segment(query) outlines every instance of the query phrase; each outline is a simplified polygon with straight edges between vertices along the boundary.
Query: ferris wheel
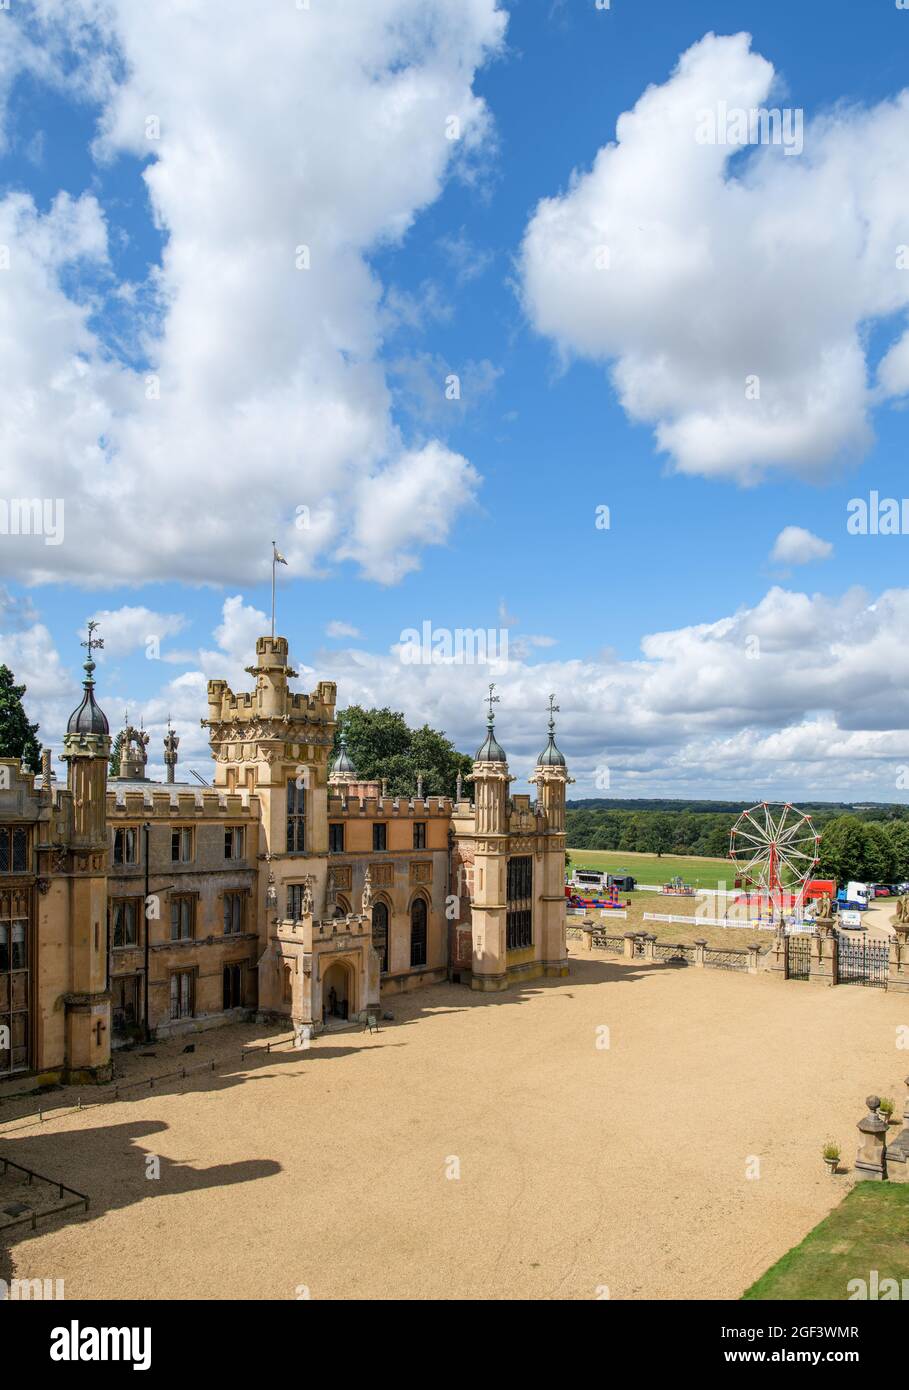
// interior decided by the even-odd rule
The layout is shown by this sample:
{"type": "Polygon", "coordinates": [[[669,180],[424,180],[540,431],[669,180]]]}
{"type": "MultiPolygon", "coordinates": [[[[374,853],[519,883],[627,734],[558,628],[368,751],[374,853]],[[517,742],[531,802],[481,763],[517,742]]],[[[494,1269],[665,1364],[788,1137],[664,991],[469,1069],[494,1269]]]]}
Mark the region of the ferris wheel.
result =
{"type": "Polygon", "coordinates": [[[743,887],[753,888],[769,897],[771,903],[800,909],[807,883],[819,859],[820,836],[814,829],[811,816],[803,813],[789,803],[781,805],[764,802],[743,811],[731,831],[729,857],[734,863],[743,887]]]}

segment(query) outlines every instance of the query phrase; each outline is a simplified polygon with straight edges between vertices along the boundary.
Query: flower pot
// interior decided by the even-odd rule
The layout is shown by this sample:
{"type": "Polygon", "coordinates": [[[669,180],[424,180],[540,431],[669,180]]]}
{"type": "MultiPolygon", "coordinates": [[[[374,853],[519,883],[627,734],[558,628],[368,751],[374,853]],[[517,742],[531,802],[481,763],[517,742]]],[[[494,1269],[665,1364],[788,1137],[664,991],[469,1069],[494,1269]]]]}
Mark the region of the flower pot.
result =
{"type": "Polygon", "coordinates": [[[836,1173],[839,1162],[839,1159],[835,1158],[824,1158],[825,1165],[826,1165],[830,1174],[833,1175],[836,1173]]]}

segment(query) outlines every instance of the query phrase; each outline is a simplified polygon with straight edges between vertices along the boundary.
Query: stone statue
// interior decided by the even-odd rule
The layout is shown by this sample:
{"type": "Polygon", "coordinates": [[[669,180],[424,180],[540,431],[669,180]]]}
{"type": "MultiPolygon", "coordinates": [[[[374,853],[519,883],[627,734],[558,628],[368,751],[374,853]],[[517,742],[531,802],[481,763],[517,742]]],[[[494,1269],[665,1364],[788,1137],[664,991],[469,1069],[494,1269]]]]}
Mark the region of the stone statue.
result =
{"type": "Polygon", "coordinates": [[[371,871],[369,866],[367,866],[362,897],[362,910],[365,915],[368,912],[372,901],[372,890],[371,871]]]}
{"type": "Polygon", "coordinates": [[[831,899],[829,893],[824,893],[818,901],[816,912],[816,920],[828,920],[831,916],[831,899]]]}

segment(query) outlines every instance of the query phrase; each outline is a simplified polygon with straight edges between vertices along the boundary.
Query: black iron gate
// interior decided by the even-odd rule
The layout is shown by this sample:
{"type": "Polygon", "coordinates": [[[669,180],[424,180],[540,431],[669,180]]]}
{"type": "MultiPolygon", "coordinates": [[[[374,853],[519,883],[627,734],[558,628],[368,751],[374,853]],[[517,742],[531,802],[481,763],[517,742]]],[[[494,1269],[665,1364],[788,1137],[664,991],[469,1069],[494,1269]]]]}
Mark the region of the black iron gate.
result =
{"type": "Polygon", "coordinates": [[[857,940],[840,933],[838,939],[837,983],[853,983],[887,989],[889,977],[889,943],[857,940]]]}
{"type": "Polygon", "coordinates": [[[812,939],[809,935],[793,934],[786,937],[786,978],[792,979],[808,980],[810,971],[810,948],[812,939]]]}

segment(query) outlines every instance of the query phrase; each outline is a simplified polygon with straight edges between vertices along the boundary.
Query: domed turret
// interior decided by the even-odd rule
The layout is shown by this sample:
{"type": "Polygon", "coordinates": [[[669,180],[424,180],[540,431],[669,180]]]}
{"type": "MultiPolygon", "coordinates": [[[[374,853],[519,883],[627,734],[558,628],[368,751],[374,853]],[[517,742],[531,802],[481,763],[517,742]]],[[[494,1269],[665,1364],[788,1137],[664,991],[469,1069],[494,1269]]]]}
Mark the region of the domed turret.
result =
{"type": "Polygon", "coordinates": [[[350,783],[357,781],[357,775],[353,764],[346,747],[346,734],[342,727],[339,740],[339,751],[330,768],[329,783],[350,783]]]}
{"type": "Polygon", "coordinates": [[[486,738],[481,746],[477,751],[474,758],[474,763],[507,763],[507,756],[505,751],[497,741],[494,731],[494,716],[492,708],[493,703],[498,702],[498,697],[493,696],[494,685],[489,686],[490,693],[487,699],[489,710],[487,718],[487,733],[486,738]]]}
{"type": "Polygon", "coordinates": [[[80,704],[69,717],[67,728],[67,736],[109,736],[109,724],[107,718],[95,700],[93,675],[95,663],[92,657],[92,651],[103,646],[103,639],[97,639],[93,635],[97,625],[94,621],[88,623],[89,634],[88,641],[84,643],[88,648],[88,657],[84,664],[85,678],[83,685],[83,697],[80,704]]]}
{"type": "Polygon", "coordinates": [[[558,707],[554,705],[554,694],[550,699],[550,713],[548,743],[537,759],[536,766],[541,767],[566,767],[566,762],[564,756],[555,744],[554,731],[555,727],[554,714],[558,707]]]}
{"type": "MultiPolygon", "coordinates": [[[[83,684],[83,699],[75,711],[70,715],[67,726],[67,733],[78,735],[109,735],[109,724],[107,718],[95,700],[93,674],[96,666],[89,653],[89,658],[84,664],[86,678],[83,684]]],[[[100,640],[93,645],[100,645],[100,640]]]]}
{"type": "Polygon", "coordinates": [[[94,669],[93,650],[103,646],[103,641],[94,635],[97,624],[93,621],[88,623],[88,640],[82,644],[88,648],[88,657],[84,664],[85,676],[82,701],[69,719],[63,741],[63,757],[68,765],[67,786],[73,797],[73,821],[72,846],[81,849],[103,849],[107,842],[105,796],[108,761],[111,743],[108,720],[95,701],[93,675],[94,669]]]}

